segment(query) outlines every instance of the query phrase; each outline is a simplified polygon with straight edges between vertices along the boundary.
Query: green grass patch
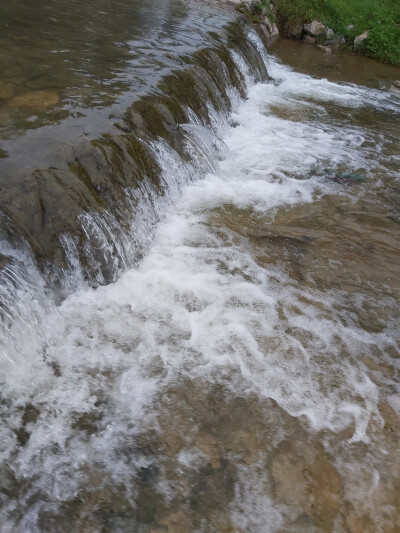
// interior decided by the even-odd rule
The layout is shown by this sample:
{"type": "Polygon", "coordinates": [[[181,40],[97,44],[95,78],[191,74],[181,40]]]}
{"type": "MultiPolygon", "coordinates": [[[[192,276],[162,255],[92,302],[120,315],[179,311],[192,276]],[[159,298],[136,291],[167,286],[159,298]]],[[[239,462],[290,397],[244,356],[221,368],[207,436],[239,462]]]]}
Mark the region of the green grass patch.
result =
{"type": "Polygon", "coordinates": [[[347,46],[352,47],[355,37],[367,30],[371,30],[368,39],[361,44],[358,50],[365,55],[378,60],[400,66],[400,0],[275,0],[279,25],[283,28],[308,22],[316,18],[334,30],[336,34],[343,35],[346,39],[347,46]],[[354,25],[353,29],[347,30],[348,25],[354,25]]]}
{"type": "MultiPolygon", "coordinates": [[[[273,0],[276,8],[276,21],[283,30],[295,25],[300,25],[315,19],[319,20],[329,27],[338,35],[344,36],[346,40],[345,47],[352,48],[355,37],[367,30],[371,31],[368,38],[356,50],[366,56],[385,62],[400,66],[400,0],[273,0]],[[347,29],[349,25],[353,25],[353,29],[347,29]]],[[[256,23],[261,22],[262,16],[267,15],[275,23],[275,13],[270,10],[270,0],[258,0],[251,5],[250,9],[242,3],[237,9],[256,23]]]]}

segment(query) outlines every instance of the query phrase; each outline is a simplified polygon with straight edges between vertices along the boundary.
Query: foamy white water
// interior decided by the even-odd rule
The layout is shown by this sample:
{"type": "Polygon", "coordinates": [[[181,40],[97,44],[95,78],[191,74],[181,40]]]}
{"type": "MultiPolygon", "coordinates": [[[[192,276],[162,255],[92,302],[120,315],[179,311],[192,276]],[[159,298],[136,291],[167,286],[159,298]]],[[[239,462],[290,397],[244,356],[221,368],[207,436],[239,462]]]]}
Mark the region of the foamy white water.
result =
{"type": "MultiPolygon", "coordinates": [[[[127,456],[127,442],[132,448],[143,432],[163,433],[164,423],[159,417],[174,416],[175,406],[168,394],[186,382],[221,385],[234,397],[255,397],[260,402],[272,400],[311,433],[324,432],[327,436],[351,430],[343,440],[347,446],[371,443],[370,423],[373,418],[375,431],[384,426],[378,408],[380,390],[370,378],[360,356],[397,348],[394,322],[378,333],[367,331],[349,319],[342,292],[331,289],[323,290],[310,279],[302,285],[278,265],[260,260],[247,236],[250,230],[239,231],[230,221],[251,229],[258,239],[257,228],[266,228],[281,212],[312,204],[330,195],[358,198],[361,190],[346,188],[323,177],[330,172],[363,170],[369,180],[386,162],[372,159],[370,147],[364,143],[372,133],[330,116],[329,104],[344,109],[366,106],[399,113],[399,98],[362,87],[335,84],[296,73],[270,58],[268,68],[275,82],[249,85],[248,100],[239,103],[229,126],[221,126],[219,139],[197,126],[187,126],[188,133],[203,138],[203,150],[219,142],[220,163],[215,156],[210,173],[185,186],[179,176],[186,168],[174,163],[173,154],[160,146],[159,163],[178,185],[173,198],[179,198],[156,229],[149,251],[136,269],[127,270],[115,284],[73,293],[56,309],[38,312],[37,327],[41,334],[19,339],[18,351],[3,360],[0,372],[4,403],[0,461],[9,466],[17,480],[27,480],[20,502],[3,497],[3,531],[41,531],[40,514],[47,511],[56,514],[64,502],[70,501],[101,472],[98,486],[116,485],[133,507],[138,489],[138,474],[151,463],[144,454],[127,456]],[[22,424],[24,404],[32,404],[36,416],[24,424],[30,437],[22,447],[14,431],[22,424]],[[17,505],[24,509],[23,518],[12,518],[17,505]],[[276,110],[286,110],[286,116],[276,110]]],[[[287,503],[275,504],[271,495],[261,497],[269,482],[259,467],[240,467],[229,511],[238,531],[278,531],[295,512],[287,503]]],[[[187,444],[176,453],[176,461],[193,474],[207,463],[207,453],[187,433],[187,444]]],[[[162,468],[157,481],[158,490],[168,502],[176,496],[179,487],[162,468]]],[[[201,423],[201,413],[192,413],[192,433],[201,423]]],[[[206,524],[198,530],[211,531],[206,524]]]]}

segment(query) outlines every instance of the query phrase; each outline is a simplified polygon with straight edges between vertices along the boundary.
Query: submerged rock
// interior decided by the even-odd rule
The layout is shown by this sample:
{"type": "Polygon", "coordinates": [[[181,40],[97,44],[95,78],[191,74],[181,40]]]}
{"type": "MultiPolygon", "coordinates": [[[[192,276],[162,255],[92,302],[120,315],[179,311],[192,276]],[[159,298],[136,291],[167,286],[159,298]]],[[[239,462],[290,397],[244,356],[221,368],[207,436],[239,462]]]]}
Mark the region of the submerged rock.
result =
{"type": "Polygon", "coordinates": [[[10,83],[2,81],[0,81],[0,99],[8,99],[12,97],[14,92],[14,86],[10,83]]]}
{"type": "Polygon", "coordinates": [[[318,49],[325,53],[332,53],[332,48],[331,46],[327,46],[320,44],[316,46],[318,49]]]}
{"type": "Polygon", "coordinates": [[[15,97],[10,101],[11,106],[18,107],[29,108],[38,110],[46,108],[57,104],[60,99],[59,95],[53,92],[45,91],[31,91],[15,97]]]}
{"type": "Polygon", "coordinates": [[[352,172],[333,172],[335,173],[331,173],[326,177],[329,179],[338,183],[343,183],[341,184],[350,183],[361,183],[365,182],[366,178],[363,174],[352,172]]]}
{"type": "Polygon", "coordinates": [[[314,37],[311,37],[310,35],[306,35],[303,37],[303,41],[308,44],[315,44],[316,41],[314,37]]]}

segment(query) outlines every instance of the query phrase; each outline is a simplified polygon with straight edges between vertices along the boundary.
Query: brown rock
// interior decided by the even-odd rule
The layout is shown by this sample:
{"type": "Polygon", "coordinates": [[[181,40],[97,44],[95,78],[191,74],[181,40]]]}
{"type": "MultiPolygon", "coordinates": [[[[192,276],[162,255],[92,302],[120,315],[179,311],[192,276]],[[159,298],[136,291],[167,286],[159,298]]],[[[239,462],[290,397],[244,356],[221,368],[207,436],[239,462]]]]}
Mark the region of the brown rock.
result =
{"type": "Polygon", "coordinates": [[[254,432],[240,432],[235,440],[233,444],[235,453],[240,454],[241,460],[246,464],[250,464],[256,462],[259,457],[260,443],[257,434],[254,432]]]}
{"type": "Polygon", "coordinates": [[[352,513],[347,517],[346,521],[350,531],[350,533],[373,533],[376,531],[374,526],[369,519],[365,516],[358,516],[352,513]]]}
{"type": "Polygon", "coordinates": [[[316,46],[318,49],[325,53],[331,53],[332,51],[332,47],[330,46],[325,46],[320,44],[316,46]]]}
{"type": "Polygon", "coordinates": [[[305,510],[310,511],[311,507],[309,484],[304,473],[305,465],[301,459],[297,459],[292,453],[280,453],[273,462],[272,467],[272,474],[274,481],[276,495],[279,501],[289,505],[297,505],[301,507],[305,510]]]}
{"type": "Polygon", "coordinates": [[[8,99],[12,97],[14,92],[14,88],[12,84],[7,82],[1,81],[0,82],[0,99],[8,99]]]}
{"type": "Polygon", "coordinates": [[[212,468],[217,469],[220,467],[220,457],[218,452],[217,443],[216,439],[210,435],[206,435],[197,439],[196,442],[197,447],[205,454],[209,457],[212,468]]]}
{"type": "Polygon", "coordinates": [[[342,502],[342,485],[340,476],[338,472],[325,456],[321,454],[315,462],[310,472],[313,480],[313,486],[312,491],[313,493],[315,506],[320,513],[331,513],[333,517],[340,509],[342,502]]]}
{"type": "Polygon", "coordinates": [[[343,494],[342,481],[340,475],[327,456],[322,452],[312,447],[301,447],[295,452],[281,450],[273,460],[271,473],[273,478],[275,495],[278,501],[293,506],[297,506],[325,531],[331,531],[336,517],[343,507],[343,494]]]}
{"type": "Polygon", "coordinates": [[[169,533],[188,533],[193,530],[193,526],[189,517],[180,509],[178,512],[172,513],[165,518],[161,523],[161,525],[166,527],[169,533]]]}
{"type": "Polygon", "coordinates": [[[45,91],[34,91],[25,93],[10,100],[10,104],[15,107],[19,107],[32,109],[39,110],[55,105],[59,102],[60,98],[56,93],[45,91]]]}
{"type": "Polygon", "coordinates": [[[300,39],[302,35],[303,29],[303,27],[301,26],[293,26],[289,28],[287,32],[288,36],[300,39]]]}
{"type": "Polygon", "coordinates": [[[303,38],[304,42],[308,44],[315,44],[316,41],[314,37],[312,37],[309,35],[305,35],[303,38]]]}

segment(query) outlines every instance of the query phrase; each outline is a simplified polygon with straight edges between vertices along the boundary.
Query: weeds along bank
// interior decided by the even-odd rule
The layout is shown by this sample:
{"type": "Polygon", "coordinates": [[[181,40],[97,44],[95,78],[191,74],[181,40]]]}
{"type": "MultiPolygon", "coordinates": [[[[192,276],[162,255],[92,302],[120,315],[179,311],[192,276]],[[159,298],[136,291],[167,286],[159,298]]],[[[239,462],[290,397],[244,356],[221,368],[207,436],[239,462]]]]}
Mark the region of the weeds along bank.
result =
{"type": "Polygon", "coordinates": [[[316,40],[316,44],[323,46],[326,41],[332,41],[327,45],[336,48],[351,49],[368,57],[400,66],[400,2],[395,2],[391,0],[274,0],[273,5],[267,0],[260,0],[256,2],[241,2],[235,1],[238,10],[248,16],[256,23],[263,22],[266,15],[272,23],[276,23],[282,32],[299,38],[310,37],[316,40]],[[307,28],[313,20],[320,21],[330,32],[313,33],[307,28]]]}

